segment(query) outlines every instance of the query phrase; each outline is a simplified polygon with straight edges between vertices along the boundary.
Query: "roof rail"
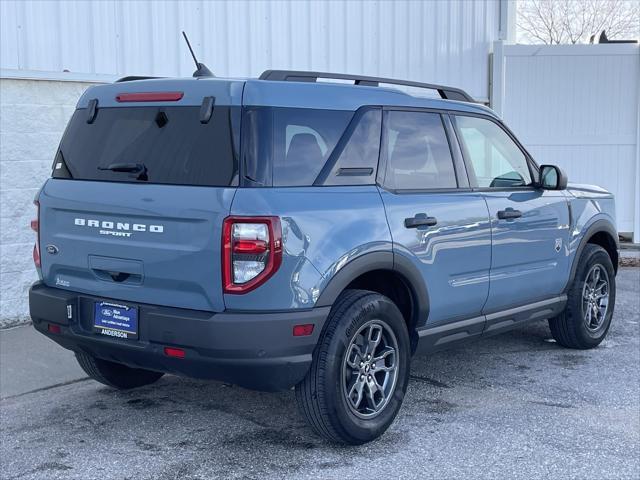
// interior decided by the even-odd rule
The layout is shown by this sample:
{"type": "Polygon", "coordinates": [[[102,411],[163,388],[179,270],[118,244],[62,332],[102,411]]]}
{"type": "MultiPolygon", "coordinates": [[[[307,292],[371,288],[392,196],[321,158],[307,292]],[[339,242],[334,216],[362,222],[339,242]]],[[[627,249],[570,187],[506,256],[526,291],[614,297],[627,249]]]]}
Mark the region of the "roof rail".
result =
{"type": "Polygon", "coordinates": [[[353,81],[355,85],[370,86],[379,86],[380,83],[398,85],[436,90],[442,99],[454,100],[475,103],[474,99],[462,89],[440,85],[386,78],[355,75],[323,72],[303,71],[275,70],[265,70],[259,78],[260,80],[281,81],[315,82],[320,78],[343,80],[349,80],[353,81]]]}
{"type": "Polygon", "coordinates": [[[162,78],[164,77],[144,76],[128,76],[120,78],[114,82],[117,83],[131,81],[140,80],[151,79],[162,78]]]}

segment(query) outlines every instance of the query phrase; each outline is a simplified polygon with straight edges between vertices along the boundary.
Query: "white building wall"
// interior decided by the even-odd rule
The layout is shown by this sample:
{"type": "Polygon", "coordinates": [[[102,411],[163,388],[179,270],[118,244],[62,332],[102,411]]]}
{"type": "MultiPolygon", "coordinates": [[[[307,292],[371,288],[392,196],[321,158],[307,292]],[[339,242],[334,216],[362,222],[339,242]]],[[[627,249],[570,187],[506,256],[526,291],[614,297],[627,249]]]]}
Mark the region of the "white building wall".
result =
{"type": "Polygon", "coordinates": [[[620,232],[633,233],[635,242],[640,242],[640,201],[637,195],[640,188],[640,160],[639,156],[640,130],[640,47],[636,44],[616,44],[548,46],[497,45],[495,49],[492,105],[504,119],[539,163],[557,164],[567,171],[570,182],[600,185],[616,195],[617,227],[620,232]]]}
{"type": "Polygon", "coordinates": [[[507,0],[415,1],[196,1],[24,1],[0,0],[0,229],[0,327],[27,319],[27,289],[36,276],[31,259],[34,234],[28,227],[35,211],[31,200],[47,176],[58,143],[76,101],[90,82],[110,81],[126,75],[189,76],[195,69],[180,32],[185,29],[199,58],[218,76],[256,76],[266,69],[309,69],[394,77],[462,87],[479,100],[488,100],[489,52],[494,41],[507,30],[505,21],[500,22],[500,5],[507,6],[507,0]]]}
{"type": "Polygon", "coordinates": [[[50,175],[53,156],[67,122],[73,111],[78,98],[88,85],[83,83],[2,79],[0,83],[0,326],[27,320],[27,288],[37,277],[32,258],[35,234],[30,228],[30,221],[35,217],[34,196],[45,179],[50,175]]]}
{"type": "Polygon", "coordinates": [[[488,54],[494,41],[498,39],[500,24],[500,4],[497,0],[451,1],[245,1],[113,1],[4,1],[0,2],[0,65],[3,76],[24,76],[91,80],[129,75],[182,76],[193,73],[193,63],[179,32],[186,31],[200,59],[218,76],[256,76],[269,68],[322,70],[403,78],[463,87],[476,98],[486,100],[488,96],[488,54]]]}

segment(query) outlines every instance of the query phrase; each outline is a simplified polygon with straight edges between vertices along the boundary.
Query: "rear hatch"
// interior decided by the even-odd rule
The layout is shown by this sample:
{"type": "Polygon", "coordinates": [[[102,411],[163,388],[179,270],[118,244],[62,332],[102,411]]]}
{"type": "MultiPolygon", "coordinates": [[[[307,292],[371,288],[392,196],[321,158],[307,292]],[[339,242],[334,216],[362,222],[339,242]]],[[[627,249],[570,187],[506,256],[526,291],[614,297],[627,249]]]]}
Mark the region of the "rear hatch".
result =
{"type": "Polygon", "coordinates": [[[47,181],[40,194],[40,240],[43,281],[50,286],[126,301],[211,311],[224,310],[221,279],[221,243],[223,220],[228,214],[238,181],[239,128],[242,82],[207,79],[182,80],[152,80],[118,83],[89,89],[81,99],[64,135],[54,162],[53,178],[47,181]]]}

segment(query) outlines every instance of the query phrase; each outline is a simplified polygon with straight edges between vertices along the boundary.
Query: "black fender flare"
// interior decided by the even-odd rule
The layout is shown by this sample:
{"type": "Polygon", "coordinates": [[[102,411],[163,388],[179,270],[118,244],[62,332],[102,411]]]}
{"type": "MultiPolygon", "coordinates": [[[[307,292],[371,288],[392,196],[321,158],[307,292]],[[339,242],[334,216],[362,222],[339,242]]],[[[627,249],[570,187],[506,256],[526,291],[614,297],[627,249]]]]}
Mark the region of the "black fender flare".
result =
{"type": "Polygon", "coordinates": [[[337,272],[322,291],[316,303],[316,307],[331,306],[343,290],[356,278],[366,273],[377,270],[387,270],[396,272],[403,278],[412,295],[413,301],[413,313],[412,324],[414,328],[421,328],[426,322],[429,311],[429,295],[423,277],[418,268],[408,259],[402,255],[395,254],[391,251],[377,251],[363,254],[350,261],[337,272]]]}
{"type": "MultiPolygon", "coordinates": [[[[571,266],[570,273],[564,292],[565,294],[572,284],[574,280],[578,266],[579,260],[582,253],[590,238],[597,233],[604,232],[611,236],[616,246],[616,249],[619,250],[619,242],[616,229],[610,221],[603,219],[599,219],[592,223],[584,232],[578,246],[571,266]]],[[[618,266],[614,264],[614,269],[617,273],[618,266]]]]}

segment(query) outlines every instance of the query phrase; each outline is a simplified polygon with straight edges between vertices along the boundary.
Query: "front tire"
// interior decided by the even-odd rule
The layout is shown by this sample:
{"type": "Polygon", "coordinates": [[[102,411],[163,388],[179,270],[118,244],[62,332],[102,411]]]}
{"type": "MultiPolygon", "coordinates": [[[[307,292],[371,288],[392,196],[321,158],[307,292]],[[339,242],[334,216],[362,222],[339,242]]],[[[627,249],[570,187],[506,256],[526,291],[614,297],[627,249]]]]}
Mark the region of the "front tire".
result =
{"type": "Polygon", "coordinates": [[[83,352],[76,352],[75,355],[78,362],[81,367],[89,377],[105,385],[121,390],[129,389],[144,386],[155,382],[163,376],[163,372],[157,372],[148,370],[132,368],[118,363],[108,361],[91,356],[83,352]]]}
{"type": "Polygon", "coordinates": [[[396,416],[402,404],[409,380],[410,342],[405,322],[398,308],[389,298],[373,292],[362,290],[347,290],[340,295],[333,307],[313,358],[311,367],[304,380],[296,386],[296,397],[300,408],[309,425],[316,433],[333,442],[358,445],[376,439],[385,432],[396,416]]]}
{"type": "Polygon", "coordinates": [[[611,259],[606,251],[601,246],[587,243],[580,257],[575,277],[567,295],[567,304],[563,313],[548,321],[553,338],[561,345],[569,348],[580,349],[589,349],[598,346],[605,338],[609,330],[613,313],[616,293],[615,272],[611,259]]]}

